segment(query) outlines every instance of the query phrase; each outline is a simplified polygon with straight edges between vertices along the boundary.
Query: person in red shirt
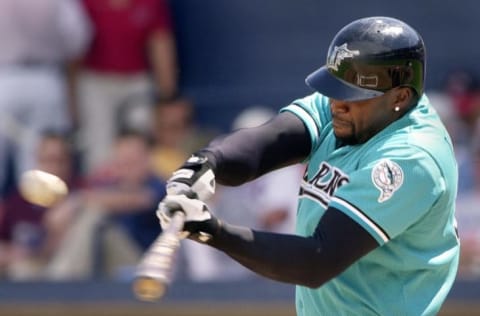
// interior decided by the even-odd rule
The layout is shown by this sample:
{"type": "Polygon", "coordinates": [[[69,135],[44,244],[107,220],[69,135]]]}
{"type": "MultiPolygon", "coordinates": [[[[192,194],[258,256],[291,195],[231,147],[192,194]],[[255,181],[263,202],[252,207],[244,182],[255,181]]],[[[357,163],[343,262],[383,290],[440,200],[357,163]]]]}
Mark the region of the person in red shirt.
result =
{"type": "Polygon", "coordinates": [[[149,113],[152,91],[162,99],[169,99],[177,94],[178,82],[176,48],[172,20],[167,1],[163,0],[82,0],[94,26],[94,36],[91,46],[82,61],[81,74],[78,84],[78,125],[85,150],[84,162],[86,171],[96,167],[106,158],[106,149],[110,148],[119,128],[118,123],[123,119],[118,116],[124,113],[129,128],[148,125],[149,113]]]}

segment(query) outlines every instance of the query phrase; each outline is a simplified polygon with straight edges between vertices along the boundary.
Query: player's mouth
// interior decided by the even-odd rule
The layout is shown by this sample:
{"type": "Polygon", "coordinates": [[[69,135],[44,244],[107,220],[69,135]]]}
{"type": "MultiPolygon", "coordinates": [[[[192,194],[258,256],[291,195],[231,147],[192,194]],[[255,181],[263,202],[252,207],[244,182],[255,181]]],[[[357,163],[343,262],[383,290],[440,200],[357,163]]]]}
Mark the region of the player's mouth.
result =
{"type": "Polygon", "coordinates": [[[332,122],[334,128],[342,128],[349,127],[351,126],[351,122],[346,120],[340,119],[338,117],[334,116],[332,122]]]}

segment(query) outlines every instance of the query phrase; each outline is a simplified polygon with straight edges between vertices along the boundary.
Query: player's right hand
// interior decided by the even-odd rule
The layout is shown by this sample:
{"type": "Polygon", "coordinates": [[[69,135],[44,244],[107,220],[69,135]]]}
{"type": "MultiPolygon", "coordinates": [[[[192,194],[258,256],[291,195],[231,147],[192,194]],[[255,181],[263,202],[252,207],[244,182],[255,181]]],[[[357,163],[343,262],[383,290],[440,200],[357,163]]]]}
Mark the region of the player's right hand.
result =
{"type": "Polygon", "coordinates": [[[215,176],[210,163],[207,157],[194,154],[177,170],[173,173],[172,177],[168,179],[166,187],[167,195],[177,195],[186,192],[194,192],[197,198],[203,201],[207,200],[215,193],[215,176]]]}
{"type": "Polygon", "coordinates": [[[180,234],[181,238],[189,237],[201,242],[205,242],[209,240],[214,232],[216,232],[219,224],[218,220],[212,215],[207,205],[203,201],[184,194],[179,195],[167,195],[160,203],[156,214],[160,221],[161,226],[163,230],[167,229],[174,212],[180,211],[185,213],[185,220],[183,230],[180,234]]]}

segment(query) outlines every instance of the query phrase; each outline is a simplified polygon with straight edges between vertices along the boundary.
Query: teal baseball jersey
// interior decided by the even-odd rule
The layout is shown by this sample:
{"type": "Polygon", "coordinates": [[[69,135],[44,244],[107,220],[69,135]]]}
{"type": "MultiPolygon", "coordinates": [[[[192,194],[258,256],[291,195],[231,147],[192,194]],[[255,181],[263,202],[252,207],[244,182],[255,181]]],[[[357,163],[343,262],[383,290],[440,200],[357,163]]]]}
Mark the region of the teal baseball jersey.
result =
{"type": "Polygon", "coordinates": [[[456,162],[450,137],[425,94],[414,108],[363,144],[339,146],[333,131],[329,101],[327,97],[315,93],[281,109],[294,113],[303,121],[310,134],[312,145],[307,167],[300,191],[296,230],[298,235],[311,236],[324,212],[330,206],[344,213],[364,228],[378,242],[379,246],[356,262],[339,275],[317,289],[296,286],[296,307],[298,316],[339,315],[433,315],[438,312],[452,285],[457,271],[459,255],[459,241],[457,236],[454,209],[458,179],[456,162]]]}

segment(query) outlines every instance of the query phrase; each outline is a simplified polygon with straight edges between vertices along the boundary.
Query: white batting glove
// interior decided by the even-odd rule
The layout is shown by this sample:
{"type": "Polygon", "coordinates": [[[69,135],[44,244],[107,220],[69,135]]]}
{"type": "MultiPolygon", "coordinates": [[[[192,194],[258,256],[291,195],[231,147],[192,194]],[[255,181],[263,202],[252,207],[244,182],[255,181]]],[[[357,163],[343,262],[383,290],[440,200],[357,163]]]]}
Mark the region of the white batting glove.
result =
{"type": "Polygon", "coordinates": [[[208,158],[194,154],[186,161],[182,167],[174,172],[171,178],[167,182],[166,189],[168,195],[177,195],[186,192],[194,192],[197,198],[202,201],[206,201],[211,198],[215,191],[215,176],[210,163],[208,162],[208,158]]]}
{"type": "Polygon", "coordinates": [[[201,242],[207,242],[212,236],[212,234],[218,226],[218,220],[212,216],[207,205],[198,199],[192,199],[183,194],[181,195],[167,195],[160,203],[156,214],[160,221],[161,226],[163,230],[166,230],[170,223],[171,217],[175,211],[181,211],[185,213],[184,231],[179,234],[181,238],[191,237],[201,242]]]}

